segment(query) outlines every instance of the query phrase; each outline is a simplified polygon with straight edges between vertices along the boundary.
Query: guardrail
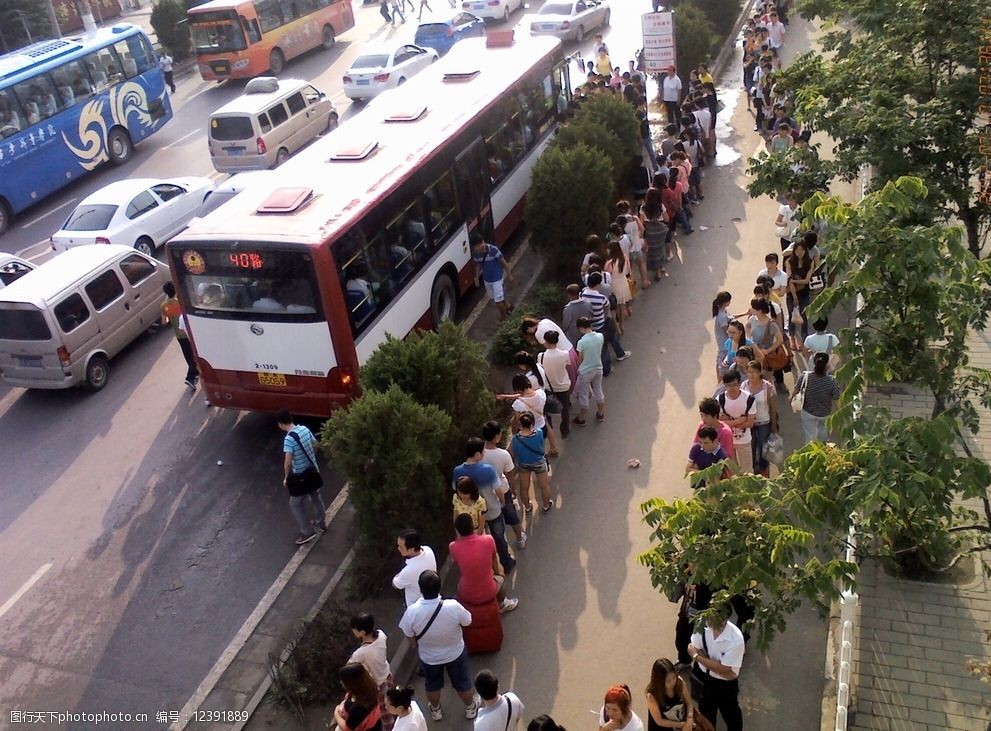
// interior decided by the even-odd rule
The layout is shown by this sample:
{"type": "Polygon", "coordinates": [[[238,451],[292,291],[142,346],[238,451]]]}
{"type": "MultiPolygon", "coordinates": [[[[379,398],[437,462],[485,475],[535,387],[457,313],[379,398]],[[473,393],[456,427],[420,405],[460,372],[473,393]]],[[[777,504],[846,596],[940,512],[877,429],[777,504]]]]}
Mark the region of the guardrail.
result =
{"type": "MultiPolygon", "coordinates": [[[[836,711],[834,731],[847,731],[851,712],[851,689],[854,665],[854,654],[856,643],[856,623],[859,595],[853,587],[847,587],[841,593],[839,601],[839,620],[840,624],[839,651],[836,656],[836,711]]],[[[848,531],[845,561],[856,562],[856,536],[851,517],[851,525],[848,531]]]]}

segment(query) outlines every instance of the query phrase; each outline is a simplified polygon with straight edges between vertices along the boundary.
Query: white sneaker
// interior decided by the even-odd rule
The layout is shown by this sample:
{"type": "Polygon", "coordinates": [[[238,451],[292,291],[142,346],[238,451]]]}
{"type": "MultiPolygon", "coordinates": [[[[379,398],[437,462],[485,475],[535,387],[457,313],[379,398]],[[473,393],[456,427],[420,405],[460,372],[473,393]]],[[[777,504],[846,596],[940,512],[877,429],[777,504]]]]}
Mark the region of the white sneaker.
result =
{"type": "Polygon", "coordinates": [[[506,597],[500,605],[500,612],[505,613],[510,612],[517,608],[519,602],[519,598],[514,598],[506,597]]]}
{"type": "Polygon", "coordinates": [[[525,531],[521,533],[519,538],[516,542],[516,544],[519,549],[524,549],[527,543],[528,537],[527,533],[525,531]]]}
{"type": "Polygon", "coordinates": [[[428,707],[431,717],[433,721],[441,721],[443,718],[443,713],[441,705],[434,706],[433,704],[428,703],[428,707]]]}
{"type": "Polygon", "coordinates": [[[471,720],[476,718],[478,710],[478,705],[476,701],[474,701],[469,705],[465,706],[465,718],[471,720]]]}
{"type": "Polygon", "coordinates": [[[617,357],[616,360],[619,361],[623,361],[627,359],[632,355],[632,351],[630,350],[625,350],[623,356],[621,357],[617,357]]]}

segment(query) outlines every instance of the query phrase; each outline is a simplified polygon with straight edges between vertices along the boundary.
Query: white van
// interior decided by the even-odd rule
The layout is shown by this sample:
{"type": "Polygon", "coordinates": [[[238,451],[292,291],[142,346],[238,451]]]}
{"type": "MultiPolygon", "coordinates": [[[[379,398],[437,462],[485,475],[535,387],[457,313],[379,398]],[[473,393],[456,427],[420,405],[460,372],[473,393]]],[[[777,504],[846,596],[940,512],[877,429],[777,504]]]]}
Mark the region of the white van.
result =
{"type": "Polygon", "coordinates": [[[289,79],[280,80],[274,77],[258,77],[248,82],[243,95],[220,108],[211,115],[208,133],[208,145],[214,168],[219,172],[234,173],[245,170],[272,168],[283,163],[294,153],[326,130],[334,129],[338,123],[338,115],[333,104],[324,94],[305,81],[289,79]]]}
{"type": "Polygon", "coordinates": [[[0,253],[0,290],[9,285],[29,272],[36,268],[36,265],[12,254],[0,253]]]}
{"type": "Polygon", "coordinates": [[[9,384],[26,388],[61,389],[82,385],[93,392],[104,388],[110,376],[109,360],[160,319],[161,305],[166,299],[161,287],[169,278],[167,266],[129,247],[118,245],[83,245],[61,253],[0,291],[0,373],[9,384]]]}

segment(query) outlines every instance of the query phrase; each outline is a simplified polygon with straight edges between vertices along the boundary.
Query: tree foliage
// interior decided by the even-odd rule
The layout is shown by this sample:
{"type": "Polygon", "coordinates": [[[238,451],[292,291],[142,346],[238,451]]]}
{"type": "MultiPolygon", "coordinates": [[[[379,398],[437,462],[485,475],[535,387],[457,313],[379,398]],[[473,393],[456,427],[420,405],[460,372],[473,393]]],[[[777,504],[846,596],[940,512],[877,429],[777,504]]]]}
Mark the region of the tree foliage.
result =
{"type": "Polygon", "coordinates": [[[192,47],[187,24],[183,22],[186,18],[186,8],[184,3],[179,0],[157,0],[153,6],[150,21],[159,41],[163,46],[177,62],[190,57],[192,53],[192,47]]]}
{"type": "Polygon", "coordinates": [[[720,41],[712,22],[703,10],[692,1],[680,3],[674,12],[674,20],[677,55],[677,66],[683,82],[687,86],[688,72],[702,63],[710,62],[720,41]]]}
{"type": "Polygon", "coordinates": [[[586,115],[577,117],[574,122],[561,126],[553,144],[562,149],[570,149],[582,144],[599,152],[609,160],[612,178],[618,186],[626,177],[631,163],[631,157],[627,148],[622,145],[614,133],[603,123],[586,115]]]}
{"type": "Polygon", "coordinates": [[[0,38],[4,53],[28,45],[32,42],[51,37],[52,29],[43,4],[33,0],[5,0],[0,11],[0,38]]]}
{"type": "MultiPolygon", "coordinates": [[[[614,178],[619,186],[626,180],[630,171],[632,158],[641,154],[640,126],[633,109],[621,96],[612,94],[597,94],[583,101],[577,113],[573,124],[580,126],[588,124],[596,128],[601,125],[611,133],[613,139],[609,141],[612,149],[606,153],[613,162],[614,178]]],[[[601,139],[601,135],[596,134],[592,139],[601,139]]],[[[598,147],[588,141],[589,147],[598,147]]]]}
{"type": "Polygon", "coordinates": [[[818,150],[818,144],[805,147],[794,146],[782,152],[772,154],[766,151],[749,160],[747,174],[754,178],[747,186],[748,195],[755,198],[766,194],[778,199],[792,191],[799,201],[803,201],[817,192],[827,192],[830,181],[838,174],[835,162],[821,159],[818,150]]]}
{"type": "Polygon", "coordinates": [[[733,31],[735,23],[742,9],[742,4],[740,0],[692,0],[693,4],[697,6],[711,23],[714,31],[720,41],[733,31]]]}
{"type": "Polygon", "coordinates": [[[821,41],[829,58],[810,52],[801,56],[780,75],[779,84],[796,92],[798,119],[836,140],[834,151],[839,174],[852,179],[863,165],[872,165],[878,186],[910,174],[927,179],[927,213],[940,220],[957,220],[965,227],[968,250],[976,256],[982,253],[991,220],[991,207],[980,199],[974,179],[983,160],[979,147],[979,125],[975,124],[979,105],[977,65],[981,23],[975,20],[987,14],[984,0],[949,0],[940,5],[938,34],[933,33],[932,6],[924,0],[881,3],[868,0],[810,0],[801,6],[802,15],[833,21],[848,19],[842,26],[835,23],[821,41]]]}
{"type": "Polygon", "coordinates": [[[527,197],[525,217],[534,247],[544,258],[549,275],[561,281],[571,275],[583,252],[585,238],[592,233],[604,233],[610,219],[610,205],[614,201],[615,185],[609,160],[599,151],[579,142],[575,147],[564,149],[552,144],[534,165],[531,185],[527,197]]]}

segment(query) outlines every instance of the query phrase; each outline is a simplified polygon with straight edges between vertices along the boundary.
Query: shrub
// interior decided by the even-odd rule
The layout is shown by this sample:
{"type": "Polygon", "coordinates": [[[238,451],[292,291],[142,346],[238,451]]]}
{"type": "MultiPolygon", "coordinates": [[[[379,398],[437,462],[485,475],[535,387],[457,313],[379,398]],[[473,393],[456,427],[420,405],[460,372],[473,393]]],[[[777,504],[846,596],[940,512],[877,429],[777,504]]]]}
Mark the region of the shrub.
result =
{"type": "Polygon", "coordinates": [[[193,54],[188,30],[188,24],[184,23],[186,16],[185,4],[178,0],[159,0],[153,5],[150,21],[160,43],[177,62],[188,58],[193,54]]]}
{"type": "Polygon", "coordinates": [[[688,72],[711,59],[718,46],[720,40],[716,33],[712,22],[700,8],[692,2],[685,2],[679,5],[674,15],[675,32],[677,45],[677,62],[683,82],[687,82],[688,72]]]}
{"type": "Polygon", "coordinates": [[[626,181],[630,170],[630,160],[641,152],[640,124],[632,107],[618,95],[608,94],[598,94],[582,103],[576,115],[575,123],[579,124],[597,122],[605,126],[615,137],[617,146],[615,152],[610,153],[610,159],[616,158],[618,162],[614,167],[616,174],[614,178],[618,185],[626,181]]]}
{"type": "Polygon", "coordinates": [[[532,305],[519,306],[514,312],[500,323],[493,337],[490,357],[494,365],[513,366],[515,354],[521,350],[532,350],[531,346],[523,337],[520,329],[523,318],[537,316],[538,312],[532,305]]]}
{"type": "Polygon", "coordinates": [[[614,199],[615,187],[608,158],[601,152],[579,142],[574,148],[561,149],[553,145],[544,153],[534,166],[532,180],[527,199],[525,217],[535,249],[544,257],[548,276],[560,281],[572,276],[584,251],[584,239],[591,233],[604,233],[610,218],[610,207],[614,199]]]}
{"type": "Polygon", "coordinates": [[[731,32],[742,7],[740,0],[693,0],[696,6],[701,9],[705,16],[710,22],[720,42],[731,32]]]}
{"type": "Polygon", "coordinates": [[[394,384],[383,392],[368,390],[345,409],[336,411],[326,423],[321,433],[322,446],[333,462],[350,482],[349,500],[355,511],[355,521],[362,550],[370,560],[386,558],[392,550],[396,534],[405,527],[416,527],[430,545],[446,545],[448,539],[450,494],[446,479],[438,467],[445,442],[451,432],[451,418],[436,405],[422,405],[394,384]]]}
{"type": "Polygon", "coordinates": [[[625,179],[630,163],[630,157],[624,152],[624,147],[614,133],[602,122],[592,117],[585,115],[568,124],[561,127],[555,140],[554,144],[563,149],[573,148],[580,144],[586,144],[589,148],[599,151],[609,160],[612,173],[612,179],[619,184],[625,179]]]}
{"type": "Polygon", "coordinates": [[[548,317],[556,322],[560,322],[562,311],[568,300],[564,287],[558,284],[545,284],[534,289],[529,299],[533,304],[532,308],[539,317],[548,317]]]}

